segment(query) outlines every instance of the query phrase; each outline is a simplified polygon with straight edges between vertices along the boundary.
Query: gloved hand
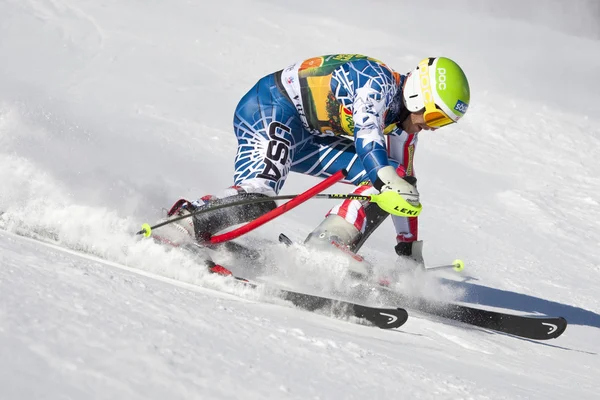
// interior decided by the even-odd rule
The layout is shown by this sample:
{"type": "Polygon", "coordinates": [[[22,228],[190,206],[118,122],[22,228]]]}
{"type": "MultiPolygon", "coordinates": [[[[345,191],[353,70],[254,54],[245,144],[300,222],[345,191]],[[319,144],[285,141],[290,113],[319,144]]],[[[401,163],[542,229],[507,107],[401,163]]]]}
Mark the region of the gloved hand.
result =
{"type": "MultiPolygon", "coordinates": [[[[377,172],[378,180],[374,186],[382,193],[392,191],[398,194],[412,206],[417,206],[420,204],[419,197],[419,193],[415,187],[405,179],[404,179],[397,174],[393,166],[387,166],[382,168],[377,172]]],[[[416,184],[416,179],[413,177],[406,177],[414,180],[412,181],[416,184]]]]}

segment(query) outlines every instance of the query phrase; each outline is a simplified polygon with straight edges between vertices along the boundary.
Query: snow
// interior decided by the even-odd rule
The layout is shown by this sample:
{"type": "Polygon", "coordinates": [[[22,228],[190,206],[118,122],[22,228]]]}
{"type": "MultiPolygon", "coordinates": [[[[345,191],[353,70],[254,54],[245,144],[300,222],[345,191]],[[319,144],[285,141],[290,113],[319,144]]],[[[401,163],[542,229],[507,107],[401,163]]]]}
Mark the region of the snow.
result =
{"type": "MultiPolygon", "coordinates": [[[[600,87],[600,38],[597,3],[580,0],[566,11],[559,1],[545,1],[542,14],[531,4],[483,6],[480,2],[405,4],[389,1],[359,1],[286,3],[264,0],[232,0],[220,5],[193,0],[156,1],[11,0],[0,3],[0,211],[0,345],[0,399],[78,399],[375,398],[472,399],[596,398],[598,392],[600,305],[596,292],[600,284],[600,119],[597,115],[600,87]],[[180,197],[192,199],[230,186],[236,143],[230,122],[238,99],[262,76],[312,55],[354,51],[378,58],[404,73],[426,55],[445,55],[462,64],[471,82],[472,102],[468,116],[457,125],[421,135],[416,164],[424,209],[419,226],[427,263],[436,266],[462,257],[467,265],[463,274],[439,273],[442,279],[406,280],[398,286],[521,313],[563,315],[571,323],[561,338],[546,342],[525,340],[415,315],[398,331],[387,331],[300,310],[261,291],[244,290],[206,272],[188,256],[163,249],[131,235],[180,197]]],[[[319,260],[299,247],[289,252],[273,245],[267,272],[278,282],[313,291],[344,287],[332,259],[319,260]]],[[[312,200],[250,234],[248,240],[261,245],[283,232],[300,242],[334,203],[327,200],[312,200]]],[[[394,268],[393,229],[388,221],[370,238],[361,254],[382,269],[394,268]]],[[[281,194],[299,193],[318,182],[315,178],[291,175],[281,194]]],[[[337,184],[330,192],[346,192],[349,187],[337,184]]]]}

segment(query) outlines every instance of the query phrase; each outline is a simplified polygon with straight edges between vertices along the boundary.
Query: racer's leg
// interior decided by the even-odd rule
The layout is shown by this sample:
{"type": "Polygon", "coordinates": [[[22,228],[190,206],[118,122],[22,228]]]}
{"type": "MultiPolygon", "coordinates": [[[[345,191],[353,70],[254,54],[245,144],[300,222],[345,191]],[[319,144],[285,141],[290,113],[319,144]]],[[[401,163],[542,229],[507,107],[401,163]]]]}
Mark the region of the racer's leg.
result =
{"type": "MultiPolygon", "coordinates": [[[[277,194],[281,189],[289,173],[298,144],[302,142],[305,134],[299,117],[294,107],[277,87],[274,73],[261,79],[240,101],[234,113],[234,131],[239,144],[235,160],[234,184],[217,196],[209,195],[192,202],[182,200],[173,207],[168,215],[172,216],[196,210],[201,207],[236,201],[246,198],[265,197],[277,194]]],[[[184,227],[190,236],[201,242],[206,240],[216,233],[233,225],[247,222],[260,216],[276,207],[274,200],[241,206],[235,206],[213,212],[206,213],[190,219],[194,224],[187,223],[184,227]]]]}
{"type": "MultiPolygon", "coordinates": [[[[234,131],[238,141],[238,145],[234,168],[234,185],[218,196],[207,199],[212,204],[235,201],[241,198],[274,196],[281,190],[289,173],[295,152],[305,133],[295,108],[279,90],[273,74],[263,78],[241,99],[234,113],[234,131]]],[[[230,226],[250,221],[275,208],[275,201],[225,208],[221,212],[209,213],[196,221],[196,235],[209,236],[230,226]]]]}
{"type": "MultiPolygon", "coordinates": [[[[349,172],[345,182],[357,186],[352,193],[368,195],[378,193],[368,182],[361,183],[366,177],[366,173],[356,154],[353,139],[346,137],[315,137],[312,141],[306,142],[297,154],[292,164],[292,171],[315,176],[326,177],[344,168],[349,172]]],[[[337,243],[348,247],[354,251],[359,249],[354,245],[362,243],[361,238],[370,233],[381,221],[370,221],[368,217],[375,217],[367,210],[374,210],[371,204],[365,201],[351,200],[345,200],[331,209],[322,223],[308,236],[306,241],[315,243],[316,240],[327,242],[335,241],[337,243]],[[376,226],[369,222],[377,222],[376,226]]],[[[387,212],[381,215],[387,216],[387,212]]]]}
{"type": "MultiPolygon", "coordinates": [[[[343,168],[349,171],[347,182],[358,185],[351,193],[366,195],[379,193],[368,180],[364,181],[366,174],[355,152],[354,143],[352,139],[344,137],[322,137],[306,143],[292,163],[292,171],[317,176],[326,177],[343,168]]],[[[308,237],[307,241],[319,238],[328,241],[333,237],[336,241],[348,247],[352,252],[357,252],[374,230],[386,219],[389,214],[379,208],[376,204],[357,200],[344,200],[330,210],[325,219],[308,237]]],[[[393,217],[397,232],[406,232],[406,242],[416,240],[416,218],[393,217]]],[[[405,175],[407,169],[402,163],[390,157],[390,164],[399,170],[400,174],[405,175]]],[[[400,158],[412,167],[412,157],[407,157],[405,152],[400,158]]],[[[407,140],[400,141],[400,147],[405,148],[407,140]]]]}

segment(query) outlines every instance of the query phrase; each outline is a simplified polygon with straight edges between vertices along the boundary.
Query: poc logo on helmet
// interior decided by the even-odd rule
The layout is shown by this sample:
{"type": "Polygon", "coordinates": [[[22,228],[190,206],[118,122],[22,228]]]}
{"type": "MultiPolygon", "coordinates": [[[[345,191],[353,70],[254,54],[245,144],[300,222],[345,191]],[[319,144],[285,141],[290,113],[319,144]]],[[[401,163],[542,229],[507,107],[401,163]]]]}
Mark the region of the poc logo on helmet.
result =
{"type": "Polygon", "coordinates": [[[438,78],[437,76],[438,84],[438,90],[445,90],[447,86],[446,83],[446,69],[444,68],[437,68],[438,78]]]}
{"type": "Polygon", "coordinates": [[[433,101],[433,97],[430,84],[429,73],[429,66],[425,63],[419,65],[419,75],[421,86],[422,91],[425,102],[433,101]]]}

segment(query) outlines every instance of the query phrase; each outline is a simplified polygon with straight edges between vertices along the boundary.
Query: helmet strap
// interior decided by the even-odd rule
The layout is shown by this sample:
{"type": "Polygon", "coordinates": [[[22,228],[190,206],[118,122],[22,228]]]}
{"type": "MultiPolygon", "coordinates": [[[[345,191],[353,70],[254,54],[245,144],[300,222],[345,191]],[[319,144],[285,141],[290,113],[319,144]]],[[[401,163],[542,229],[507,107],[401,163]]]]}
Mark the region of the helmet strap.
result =
{"type": "Polygon", "coordinates": [[[399,113],[397,117],[397,123],[401,124],[408,118],[411,113],[408,110],[403,104],[402,106],[399,113]]]}

